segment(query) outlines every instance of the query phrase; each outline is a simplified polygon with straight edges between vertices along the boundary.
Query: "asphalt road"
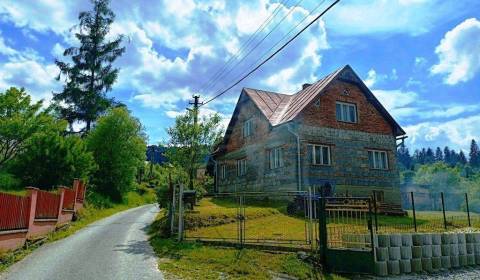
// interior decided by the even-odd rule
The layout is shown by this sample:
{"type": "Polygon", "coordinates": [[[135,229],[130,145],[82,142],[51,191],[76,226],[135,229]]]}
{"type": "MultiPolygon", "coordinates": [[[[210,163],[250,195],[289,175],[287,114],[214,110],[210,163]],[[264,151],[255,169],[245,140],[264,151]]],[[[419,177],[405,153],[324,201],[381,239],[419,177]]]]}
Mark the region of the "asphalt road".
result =
{"type": "Polygon", "coordinates": [[[152,222],[159,210],[155,205],[147,205],[121,212],[96,222],[66,238],[40,247],[24,259],[10,267],[6,272],[0,275],[0,279],[24,280],[29,279],[47,280],[108,279],[163,279],[162,273],[158,269],[156,258],[147,238],[146,227],[152,222]]]}

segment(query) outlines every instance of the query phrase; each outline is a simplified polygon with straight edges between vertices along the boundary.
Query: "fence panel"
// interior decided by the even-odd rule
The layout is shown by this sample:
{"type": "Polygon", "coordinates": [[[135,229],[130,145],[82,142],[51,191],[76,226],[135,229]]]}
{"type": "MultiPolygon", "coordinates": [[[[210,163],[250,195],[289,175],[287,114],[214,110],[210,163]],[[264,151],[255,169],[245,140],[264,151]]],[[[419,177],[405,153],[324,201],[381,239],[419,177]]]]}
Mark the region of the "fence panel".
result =
{"type": "Polygon", "coordinates": [[[31,198],[29,197],[18,196],[4,193],[0,193],[0,231],[24,229],[28,229],[29,218],[30,204],[31,198]]]}
{"type": "Polygon", "coordinates": [[[35,215],[35,219],[54,219],[58,218],[58,212],[60,205],[60,195],[44,191],[38,191],[37,196],[37,201],[35,215]]]}
{"type": "Polygon", "coordinates": [[[84,198],[85,194],[85,185],[81,180],[78,185],[76,201],[80,203],[83,203],[84,198]]]}
{"type": "Polygon", "coordinates": [[[63,209],[72,210],[74,209],[75,197],[75,191],[70,189],[65,189],[64,194],[63,209]]]}

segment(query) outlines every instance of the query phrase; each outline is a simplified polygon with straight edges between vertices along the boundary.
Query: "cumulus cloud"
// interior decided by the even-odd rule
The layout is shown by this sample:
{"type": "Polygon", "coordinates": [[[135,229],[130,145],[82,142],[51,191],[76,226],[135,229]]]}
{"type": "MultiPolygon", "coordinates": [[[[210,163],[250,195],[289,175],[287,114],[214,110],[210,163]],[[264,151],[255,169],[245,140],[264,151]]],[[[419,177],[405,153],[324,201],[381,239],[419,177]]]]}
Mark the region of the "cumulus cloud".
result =
{"type": "Polygon", "coordinates": [[[460,82],[465,82],[473,78],[480,68],[480,21],[475,18],[469,18],[464,21],[446,33],[444,37],[434,51],[438,56],[439,62],[431,68],[431,73],[446,75],[443,82],[450,85],[454,85],[460,82]]]}

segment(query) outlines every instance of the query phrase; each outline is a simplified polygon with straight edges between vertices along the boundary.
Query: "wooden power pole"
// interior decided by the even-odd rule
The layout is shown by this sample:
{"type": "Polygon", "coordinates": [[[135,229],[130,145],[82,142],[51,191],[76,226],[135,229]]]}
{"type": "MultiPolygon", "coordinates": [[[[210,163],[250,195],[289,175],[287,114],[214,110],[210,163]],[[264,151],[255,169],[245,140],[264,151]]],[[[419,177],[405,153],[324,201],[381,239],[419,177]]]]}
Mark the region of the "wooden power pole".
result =
{"type": "Polygon", "coordinates": [[[195,165],[196,157],[198,146],[197,148],[198,134],[198,121],[199,105],[201,105],[204,103],[199,102],[200,96],[198,95],[193,95],[194,101],[189,104],[193,105],[193,109],[189,109],[192,111],[193,115],[193,133],[192,137],[191,154],[191,164],[189,172],[189,189],[193,189],[193,181],[195,177],[195,170],[196,172],[195,165]]]}

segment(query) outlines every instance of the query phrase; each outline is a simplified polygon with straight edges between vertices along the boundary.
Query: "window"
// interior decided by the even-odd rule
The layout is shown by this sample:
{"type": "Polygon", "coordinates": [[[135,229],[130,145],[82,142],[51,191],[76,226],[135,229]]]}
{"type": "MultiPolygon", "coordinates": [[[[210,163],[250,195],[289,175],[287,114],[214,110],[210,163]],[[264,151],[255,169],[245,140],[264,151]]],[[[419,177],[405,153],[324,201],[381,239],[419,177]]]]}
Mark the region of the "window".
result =
{"type": "Polygon", "coordinates": [[[325,145],[312,145],[312,163],[315,165],[329,165],[331,164],[330,155],[330,147],[325,145]]]}
{"type": "Polygon", "coordinates": [[[237,160],[237,176],[242,176],[246,174],[247,164],[247,160],[245,159],[239,159],[241,160],[237,160]]]}
{"type": "Polygon", "coordinates": [[[370,150],[368,152],[369,167],[372,169],[381,169],[385,170],[388,169],[388,160],[387,153],[386,151],[370,150]]]}
{"type": "Polygon", "coordinates": [[[248,137],[248,136],[252,135],[253,129],[253,119],[250,119],[244,122],[243,131],[243,135],[244,137],[248,137]]]}
{"type": "Polygon", "coordinates": [[[270,169],[273,169],[278,168],[283,166],[283,153],[281,148],[279,147],[275,148],[274,148],[269,151],[269,159],[270,169]]]}
{"type": "Polygon", "coordinates": [[[226,164],[222,164],[220,167],[220,178],[222,179],[226,179],[227,169],[227,168],[226,164]]]}
{"type": "Polygon", "coordinates": [[[337,121],[339,121],[355,123],[357,122],[357,112],[356,105],[354,104],[349,103],[337,102],[336,105],[336,117],[337,121]]]}

